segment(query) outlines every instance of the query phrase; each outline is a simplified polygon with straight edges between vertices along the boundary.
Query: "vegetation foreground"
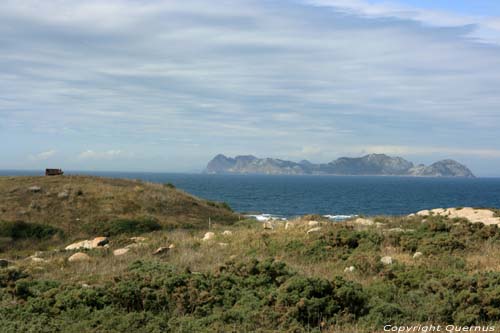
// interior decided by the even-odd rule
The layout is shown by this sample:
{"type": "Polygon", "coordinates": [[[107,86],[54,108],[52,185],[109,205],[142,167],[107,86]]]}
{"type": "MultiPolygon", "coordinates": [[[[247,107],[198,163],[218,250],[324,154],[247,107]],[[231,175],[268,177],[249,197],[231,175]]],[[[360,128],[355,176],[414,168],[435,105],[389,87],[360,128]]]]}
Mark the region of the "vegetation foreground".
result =
{"type": "Polygon", "coordinates": [[[500,231],[497,225],[487,225],[462,219],[433,215],[404,217],[379,217],[336,223],[324,221],[318,216],[308,216],[286,223],[263,224],[252,220],[242,220],[229,225],[215,222],[208,231],[202,228],[172,229],[152,219],[119,219],[103,230],[107,244],[85,249],[64,250],[68,244],[78,239],[67,230],[35,221],[24,222],[0,221],[0,236],[5,240],[0,249],[0,284],[0,332],[330,332],[382,332],[385,325],[454,325],[456,331],[472,326],[485,328],[500,325],[500,231]],[[81,260],[67,260],[78,252],[81,260]]]}

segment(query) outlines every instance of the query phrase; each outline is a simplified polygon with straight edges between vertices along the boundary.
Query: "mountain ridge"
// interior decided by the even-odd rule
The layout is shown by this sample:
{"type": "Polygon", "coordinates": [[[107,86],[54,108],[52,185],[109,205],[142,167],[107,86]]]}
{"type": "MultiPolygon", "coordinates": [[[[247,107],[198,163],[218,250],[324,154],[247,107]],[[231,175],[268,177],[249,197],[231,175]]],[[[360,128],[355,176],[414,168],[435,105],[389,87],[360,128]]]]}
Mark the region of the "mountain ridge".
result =
{"type": "Polygon", "coordinates": [[[222,154],[218,154],[208,163],[204,173],[211,174],[257,174],[280,175],[343,175],[376,176],[405,176],[428,177],[451,177],[476,178],[470,169],[457,161],[450,159],[441,160],[426,166],[422,164],[417,165],[401,157],[392,157],[385,154],[371,154],[360,157],[342,157],[327,163],[314,164],[306,160],[296,162],[272,158],[261,158],[251,155],[241,155],[233,157],[228,157],[222,154]]]}

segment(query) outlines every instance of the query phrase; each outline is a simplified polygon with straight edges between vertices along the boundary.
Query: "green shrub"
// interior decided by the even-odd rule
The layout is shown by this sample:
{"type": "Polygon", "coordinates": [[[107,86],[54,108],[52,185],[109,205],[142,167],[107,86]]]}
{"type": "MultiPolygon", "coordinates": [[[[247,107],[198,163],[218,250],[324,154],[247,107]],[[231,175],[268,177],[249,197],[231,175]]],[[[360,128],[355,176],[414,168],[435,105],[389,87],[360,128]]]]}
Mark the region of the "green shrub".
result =
{"type": "Polygon", "coordinates": [[[30,239],[39,239],[37,240],[47,239],[57,234],[62,234],[62,230],[48,225],[36,223],[29,223],[21,221],[10,222],[0,221],[0,237],[9,238],[13,240],[30,239]]]}
{"type": "Polygon", "coordinates": [[[150,232],[162,229],[161,226],[155,219],[147,218],[143,218],[141,219],[119,219],[110,221],[103,224],[98,228],[97,232],[108,236],[112,236],[122,234],[137,234],[150,232]]]}

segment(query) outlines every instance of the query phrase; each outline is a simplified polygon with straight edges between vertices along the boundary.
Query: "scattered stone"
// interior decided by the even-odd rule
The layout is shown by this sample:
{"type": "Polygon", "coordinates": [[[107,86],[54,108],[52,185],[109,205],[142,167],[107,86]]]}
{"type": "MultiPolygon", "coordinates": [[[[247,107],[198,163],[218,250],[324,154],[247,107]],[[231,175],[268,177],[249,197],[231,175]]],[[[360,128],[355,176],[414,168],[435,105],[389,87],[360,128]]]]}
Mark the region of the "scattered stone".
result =
{"type": "Polygon", "coordinates": [[[407,230],[398,227],[394,228],[388,229],[388,232],[402,233],[406,231],[407,230]]]}
{"type": "Polygon", "coordinates": [[[309,229],[307,232],[307,234],[316,233],[314,232],[318,232],[323,228],[319,227],[314,227],[316,228],[309,229]]]}
{"type": "Polygon", "coordinates": [[[392,259],[393,258],[389,256],[385,256],[380,259],[381,263],[385,264],[386,265],[391,265],[393,263],[392,259]]]}
{"type": "Polygon", "coordinates": [[[130,251],[130,248],[119,248],[121,249],[117,249],[113,251],[114,256],[119,256],[124,255],[130,251]]]}
{"type": "Polygon", "coordinates": [[[137,243],[141,243],[146,241],[148,239],[144,237],[132,237],[129,239],[137,243]]]}
{"type": "Polygon", "coordinates": [[[8,260],[4,259],[0,259],[0,268],[4,268],[9,266],[10,262],[8,260]]]}
{"type": "Polygon", "coordinates": [[[346,267],[344,270],[344,272],[351,272],[355,271],[355,267],[353,266],[348,266],[350,267],[346,267]]]}
{"type": "Polygon", "coordinates": [[[63,191],[59,193],[58,193],[57,197],[60,199],[65,199],[69,197],[69,193],[67,191],[63,191]]]}
{"type": "Polygon", "coordinates": [[[33,193],[37,193],[41,191],[41,187],[37,186],[32,186],[28,188],[29,191],[33,193]]]}
{"type": "Polygon", "coordinates": [[[37,263],[45,263],[48,261],[45,259],[34,256],[33,256],[31,257],[30,257],[32,262],[37,263]]]}
{"type": "Polygon", "coordinates": [[[423,253],[421,252],[415,252],[413,256],[414,259],[416,259],[423,256],[423,253]]]}
{"type": "Polygon", "coordinates": [[[374,223],[374,221],[370,219],[360,218],[356,218],[358,219],[354,220],[354,223],[361,225],[373,225],[374,223]]]}
{"type": "Polygon", "coordinates": [[[308,224],[309,227],[314,227],[319,226],[320,223],[317,221],[309,221],[308,224]]]}
{"type": "Polygon", "coordinates": [[[167,253],[169,251],[169,247],[160,247],[154,251],[153,254],[154,255],[159,255],[167,253]]]}
{"type": "Polygon", "coordinates": [[[78,252],[69,257],[68,260],[70,262],[82,262],[89,261],[92,259],[87,254],[80,252],[78,252]]]}
{"type": "Polygon", "coordinates": [[[207,232],[202,239],[202,241],[207,241],[211,240],[215,237],[215,233],[211,232],[207,232]]]}
{"type": "Polygon", "coordinates": [[[231,236],[233,234],[232,231],[228,230],[225,230],[222,234],[222,235],[227,236],[231,236]]]}

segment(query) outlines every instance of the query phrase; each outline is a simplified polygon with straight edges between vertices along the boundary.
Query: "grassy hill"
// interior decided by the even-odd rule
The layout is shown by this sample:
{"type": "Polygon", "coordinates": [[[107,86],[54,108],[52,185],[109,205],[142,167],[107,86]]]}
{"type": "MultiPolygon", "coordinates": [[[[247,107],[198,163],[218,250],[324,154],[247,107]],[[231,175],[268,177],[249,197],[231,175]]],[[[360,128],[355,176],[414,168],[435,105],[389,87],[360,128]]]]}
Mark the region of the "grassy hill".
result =
{"type": "Polygon", "coordinates": [[[500,230],[497,225],[487,225],[439,216],[377,217],[368,221],[337,223],[321,221],[313,226],[308,221],[311,217],[294,221],[287,228],[283,222],[276,223],[273,230],[264,229],[262,223],[244,220],[230,226],[217,225],[210,230],[213,234],[209,240],[202,240],[206,230],[165,230],[142,234],[144,238],[140,243],[123,234],[110,237],[109,248],[83,250],[91,258],[83,262],[69,262],[67,258],[75,252],[57,250],[38,253],[35,260],[31,258],[13,260],[9,267],[0,269],[0,329],[4,332],[32,331],[43,332],[199,332],[382,332],[385,325],[416,325],[423,324],[467,326],[498,326],[500,322],[500,230]],[[154,254],[157,247],[171,248],[160,255],[154,254]],[[127,253],[117,256],[114,250],[129,248],[127,253]]]}
{"type": "Polygon", "coordinates": [[[435,214],[394,217],[381,216],[334,223],[317,216],[306,216],[289,222],[277,221],[270,226],[253,220],[241,220],[230,224],[235,216],[222,205],[203,201],[166,186],[135,181],[79,177],[41,178],[2,178],[2,215],[7,221],[22,215],[28,223],[2,222],[3,230],[17,230],[17,236],[30,236],[13,242],[30,242],[24,250],[8,247],[0,251],[0,332],[208,332],[384,332],[384,325],[453,325],[461,331],[492,331],[500,325],[500,229],[497,224],[473,223],[466,219],[435,214]],[[93,225],[108,227],[109,243],[105,247],[64,251],[70,239],[58,238],[58,232],[83,232],[93,225]],[[208,231],[207,214],[217,221],[208,231]],[[81,262],[69,260],[78,250],[81,262]]]}
{"type": "Polygon", "coordinates": [[[0,221],[20,221],[39,224],[56,228],[70,238],[94,235],[100,232],[105,232],[116,221],[137,221],[150,226],[157,224],[163,228],[196,228],[207,227],[209,217],[212,222],[226,224],[236,221],[238,217],[224,204],[202,200],[178,190],[169,185],[156,184],[135,180],[114,179],[86,176],[59,176],[55,177],[0,177],[0,221]]]}

